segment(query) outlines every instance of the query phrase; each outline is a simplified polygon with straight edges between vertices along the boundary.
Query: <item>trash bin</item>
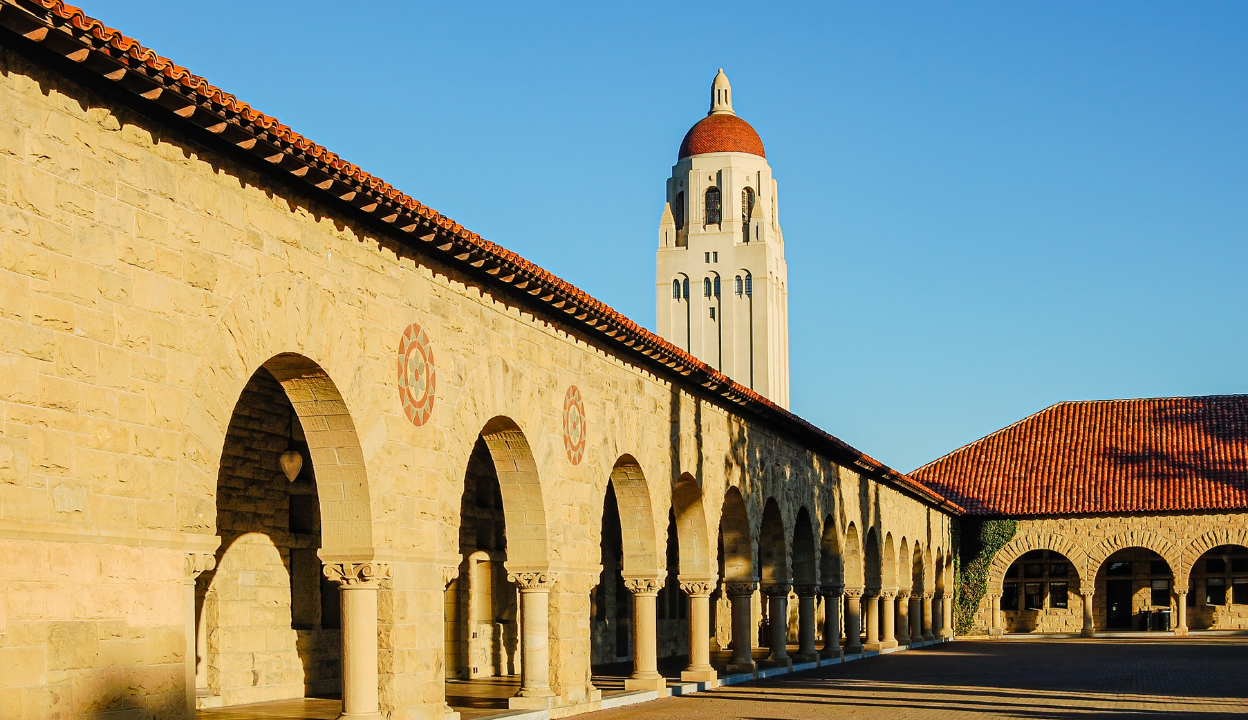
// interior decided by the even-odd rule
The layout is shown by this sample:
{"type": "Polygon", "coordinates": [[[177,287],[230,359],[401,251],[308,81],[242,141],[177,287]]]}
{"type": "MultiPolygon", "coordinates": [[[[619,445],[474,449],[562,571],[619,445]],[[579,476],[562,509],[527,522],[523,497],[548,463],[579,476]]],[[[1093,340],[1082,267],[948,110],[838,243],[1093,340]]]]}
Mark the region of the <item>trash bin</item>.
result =
{"type": "Polygon", "coordinates": [[[1151,612],[1148,610],[1141,610],[1139,613],[1139,623],[1138,628],[1142,631],[1147,631],[1151,629],[1151,612]]]}
{"type": "Polygon", "coordinates": [[[1167,631],[1171,630],[1171,609],[1165,609],[1157,611],[1152,614],[1152,619],[1153,630],[1160,631],[1167,631]]]}

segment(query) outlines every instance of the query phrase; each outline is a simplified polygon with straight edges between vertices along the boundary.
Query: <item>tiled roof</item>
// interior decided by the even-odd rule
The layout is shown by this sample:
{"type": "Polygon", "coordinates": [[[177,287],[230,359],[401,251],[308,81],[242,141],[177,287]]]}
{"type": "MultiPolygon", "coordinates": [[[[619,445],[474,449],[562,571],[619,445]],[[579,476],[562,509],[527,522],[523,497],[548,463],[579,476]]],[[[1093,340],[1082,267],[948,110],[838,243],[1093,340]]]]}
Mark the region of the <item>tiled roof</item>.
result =
{"type": "Polygon", "coordinates": [[[1248,395],[1072,402],[1059,403],[916,470],[910,475],[966,509],[969,514],[1011,516],[1242,509],[1248,508],[1248,395]]]}
{"type": "Polygon", "coordinates": [[[753,416],[865,475],[895,486],[957,514],[961,509],[907,476],[888,467],[739,384],[558,277],[442,215],[187,70],[61,0],[0,0],[0,27],[70,61],[95,81],[105,83],[162,121],[186,130],[191,136],[220,148],[228,145],[261,161],[260,165],[334,207],[351,213],[373,228],[531,308],[540,308],[544,316],[593,339],[658,374],[678,379],[688,389],[696,388],[753,416]]]}
{"type": "Polygon", "coordinates": [[[687,133],[680,146],[678,159],[700,154],[720,152],[742,152],[765,157],[764,147],[760,137],[750,124],[736,115],[728,114],[711,114],[696,123],[687,133]]]}

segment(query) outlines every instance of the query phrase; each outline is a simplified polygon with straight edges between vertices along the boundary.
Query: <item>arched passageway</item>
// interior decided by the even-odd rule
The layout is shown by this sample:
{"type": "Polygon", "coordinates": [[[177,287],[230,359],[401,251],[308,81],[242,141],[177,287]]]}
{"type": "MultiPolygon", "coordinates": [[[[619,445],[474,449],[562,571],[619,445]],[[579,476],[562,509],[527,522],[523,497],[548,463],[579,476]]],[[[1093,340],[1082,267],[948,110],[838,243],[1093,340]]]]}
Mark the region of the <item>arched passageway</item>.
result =
{"type": "Polygon", "coordinates": [[[798,511],[793,532],[792,557],[793,590],[797,603],[796,614],[790,610],[787,632],[788,640],[796,640],[798,647],[793,657],[795,662],[803,663],[818,661],[819,655],[816,645],[816,598],[819,593],[817,568],[818,564],[815,534],[810,514],[804,506],[798,511]]]}
{"type": "Polygon", "coordinates": [[[846,586],[844,569],[845,561],[843,557],[835,519],[832,515],[828,515],[824,520],[820,543],[820,592],[822,596],[823,619],[821,632],[823,644],[820,654],[825,658],[841,657],[842,619],[843,615],[842,606],[846,586]]]}
{"type": "Polygon", "coordinates": [[[753,608],[754,597],[759,587],[755,564],[755,555],[750,521],[744,500],[736,487],[731,487],[726,491],[720,517],[719,536],[719,550],[721,574],[724,589],[729,602],[731,656],[726,666],[729,673],[753,672],[756,667],[752,652],[755,626],[753,608]]]}
{"type": "Polygon", "coordinates": [[[1080,593],[1083,588],[1080,580],[1078,567],[1062,553],[1049,549],[1036,549],[1025,552],[1009,565],[1002,580],[999,601],[1002,631],[1012,633],[1079,633],[1083,625],[1083,599],[1080,593]]]}
{"type": "Polygon", "coordinates": [[[1211,548],[1199,556],[1192,565],[1187,595],[1187,626],[1195,630],[1215,629],[1222,630],[1248,630],[1248,547],[1236,544],[1225,544],[1211,548]]]}
{"type": "MultiPolygon", "coordinates": [[[[1106,630],[1129,630],[1172,629],[1174,622],[1174,572],[1169,562],[1158,552],[1144,547],[1127,547],[1115,551],[1103,560],[1094,572],[1095,592],[1092,609],[1095,625],[1106,630]]],[[[1041,600],[1035,600],[1030,592],[1043,578],[1027,575],[1036,564],[1023,563],[1018,585],[1022,592],[1021,606],[1025,609],[1043,602],[1052,604],[1052,591],[1041,600]]],[[[1046,573],[1044,579],[1051,589],[1053,583],[1046,573]]],[[[1046,570],[1057,565],[1048,564],[1046,570]]]]}
{"type": "Polygon", "coordinates": [[[792,660],[787,651],[788,625],[788,599],[792,588],[788,558],[788,544],[783,521],[778,504],[774,498],[769,498],[765,504],[759,532],[758,553],[762,584],[760,588],[766,599],[765,613],[760,644],[765,643],[769,650],[768,666],[792,666],[792,660]]]}

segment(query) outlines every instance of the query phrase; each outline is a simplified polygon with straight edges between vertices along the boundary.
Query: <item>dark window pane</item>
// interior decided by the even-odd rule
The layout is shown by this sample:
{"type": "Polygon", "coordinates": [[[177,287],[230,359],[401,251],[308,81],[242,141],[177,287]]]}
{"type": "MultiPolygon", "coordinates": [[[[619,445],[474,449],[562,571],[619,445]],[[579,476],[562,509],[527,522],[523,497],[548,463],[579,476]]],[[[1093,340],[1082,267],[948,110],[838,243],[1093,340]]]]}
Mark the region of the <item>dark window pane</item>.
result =
{"type": "Polygon", "coordinates": [[[1236,557],[1231,559],[1231,571],[1237,573],[1244,572],[1248,572],[1248,557],[1236,557]]]}
{"type": "Polygon", "coordinates": [[[705,197],[706,217],[705,224],[720,224],[721,220],[721,196],[720,191],[717,187],[713,187],[706,190],[705,197]]]}
{"type": "Polygon", "coordinates": [[[317,496],[313,494],[307,495],[290,495],[289,500],[289,521],[288,528],[291,533],[298,534],[314,534],[316,530],[317,496]]]}
{"type": "Polygon", "coordinates": [[[1221,578],[1206,578],[1206,604],[1211,605],[1225,605],[1226,601],[1226,594],[1225,579],[1221,578]]]}
{"type": "Polygon", "coordinates": [[[1018,610],[1018,591],[1017,584],[1010,583],[1004,585],[1001,600],[1001,610],[1018,610]]]}
{"type": "Polygon", "coordinates": [[[1016,563],[1010,566],[1006,573],[1005,577],[1010,578],[1017,578],[1019,573],[1019,565],[1016,563]]]}
{"type": "Polygon", "coordinates": [[[1025,586],[1025,609],[1031,610],[1036,609],[1043,609],[1043,604],[1042,583],[1027,583],[1025,586]]]}
{"type": "Polygon", "coordinates": [[[1050,590],[1050,606],[1054,608],[1068,608],[1068,587],[1066,582],[1054,582],[1049,584],[1050,590]]]}
{"type": "Polygon", "coordinates": [[[1133,571],[1132,568],[1132,563],[1128,561],[1122,561],[1110,563],[1106,573],[1109,575],[1131,575],[1133,571]]]}
{"type": "Polygon", "coordinates": [[[1248,604],[1248,578],[1235,578],[1232,582],[1232,603],[1237,604],[1248,604]]]}
{"type": "Polygon", "coordinates": [[[1068,565],[1064,563],[1050,563],[1049,573],[1051,577],[1066,577],[1068,574],[1068,565]]]}
{"type": "Polygon", "coordinates": [[[1044,571],[1044,563],[1028,563],[1024,565],[1024,573],[1025,577],[1043,577],[1044,571]]]}
{"type": "Polygon", "coordinates": [[[321,617],[321,627],[325,629],[337,629],[341,628],[340,607],[340,592],[338,584],[330,580],[322,575],[320,583],[321,617]]]}
{"type": "Polygon", "coordinates": [[[1168,580],[1153,580],[1151,583],[1151,605],[1158,606],[1168,606],[1170,603],[1170,584],[1168,580]]]}
{"type": "Polygon", "coordinates": [[[1226,561],[1221,558],[1208,558],[1205,563],[1206,567],[1206,572],[1212,574],[1226,572],[1226,561]]]}
{"type": "Polygon", "coordinates": [[[1168,563],[1163,560],[1151,560],[1149,572],[1153,575],[1165,575],[1170,573],[1170,569],[1168,563]]]}
{"type": "Polygon", "coordinates": [[[307,549],[296,548],[290,550],[290,575],[292,628],[297,629],[312,629],[318,621],[317,613],[320,607],[321,571],[321,563],[315,549],[307,549]]]}

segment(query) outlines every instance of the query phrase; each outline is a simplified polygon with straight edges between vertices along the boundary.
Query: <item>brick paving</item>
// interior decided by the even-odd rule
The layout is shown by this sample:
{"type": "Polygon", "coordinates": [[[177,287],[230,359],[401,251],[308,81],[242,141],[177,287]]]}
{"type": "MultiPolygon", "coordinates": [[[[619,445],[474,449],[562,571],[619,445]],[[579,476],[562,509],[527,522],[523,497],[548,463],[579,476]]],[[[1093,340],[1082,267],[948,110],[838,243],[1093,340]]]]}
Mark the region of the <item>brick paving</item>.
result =
{"type": "Polygon", "coordinates": [[[634,719],[775,720],[792,718],[921,719],[976,717],[1028,718],[1038,720],[1108,716],[1118,718],[1216,718],[1248,715],[1248,638],[1139,641],[959,641],[778,678],[580,716],[594,720],[634,719]]]}

